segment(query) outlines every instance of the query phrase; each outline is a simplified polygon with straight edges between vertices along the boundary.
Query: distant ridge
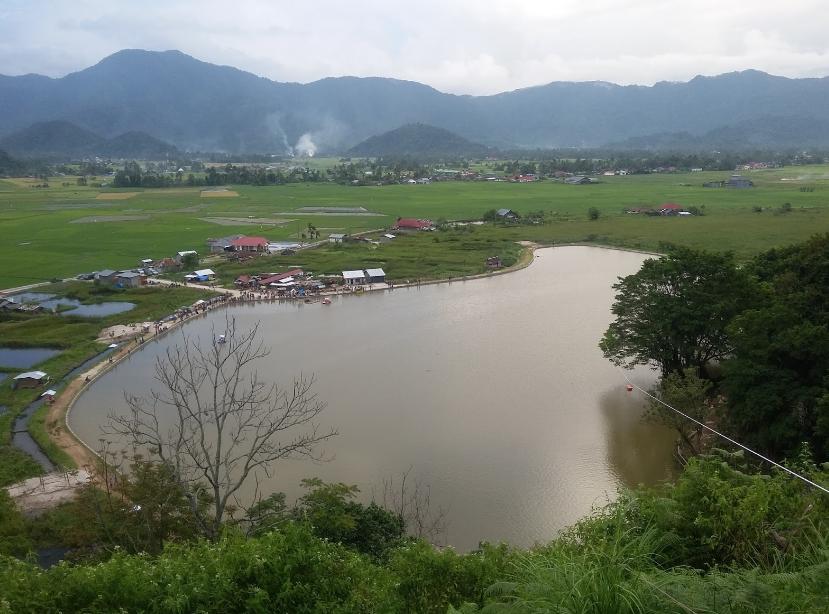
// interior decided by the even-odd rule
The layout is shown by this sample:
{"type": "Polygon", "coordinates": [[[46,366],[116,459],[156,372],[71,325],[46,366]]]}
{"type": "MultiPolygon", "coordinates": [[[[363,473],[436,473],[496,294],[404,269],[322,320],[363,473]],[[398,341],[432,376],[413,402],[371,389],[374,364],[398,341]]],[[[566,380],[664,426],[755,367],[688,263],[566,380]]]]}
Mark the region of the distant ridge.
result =
{"type": "Polygon", "coordinates": [[[814,117],[765,117],[716,128],[698,136],[687,133],[663,133],[631,138],[621,142],[608,144],[607,148],[623,150],[713,150],[732,151],[752,149],[815,147],[825,147],[829,141],[829,122],[814,117]]]}
{"type": "Polygon", "coordinates": [[[487,155],[489,149],[482,145],[475,143],[447,130],[420,123],[412,123],[369,138],[349,150],[348,155],[367,157],[400,157],[409,156],[422,158],[435,157],[471,157],[487,155]]]}
{"type": "Polygon", "coordinates": [[[10,156],[7,152],[0,150],[0,176],[13,176],[18,174],[24,169],[24,165],[10,156]]]}
{"type": "Polygon", "coordinates": [[[155,158],[178,154],[177,149],[171,145],[142,132],[132,131],[107,139],[67,121],[55,120],[33,124],[0,140],[0,148],[16,156],[34,158],[58,158],[96,156],[118,158],[155,158]]]}
{"type": "Polygon", "coordinates": [[[687,82],[661,82],[651,86],[621,86],[605,82],[555,82],[490,96],[462,96],[447,94],[420,83],[384,78],[332,77],[306,84],[275,82],[235,68],[207,63],[177,51],[122,50],[88,68],[55,80],[37,75],[0,76],[0,138],[40,122],[62,119],[107,140],[127,132],[142,132],[190,151],[270,153],[284,155],[303,150],[342,154],[368,138],[410,124],[423,124],[448,131],[471,142],[504,149],[568,147],[597,147],[655,135],[672,134],[672,146],[699,148],[699,140],[715,130],[726,136],[734,128],[733,139],[761,143],[763,147],[829,146],[820,124],[829,121],[829,78],[789,79],[751,70],[708,77],[698,76],[687,82]],[[766,130],[763,123],[768,118],[780,118],[808,128],[791,135],[785,130],[766,130]]]}

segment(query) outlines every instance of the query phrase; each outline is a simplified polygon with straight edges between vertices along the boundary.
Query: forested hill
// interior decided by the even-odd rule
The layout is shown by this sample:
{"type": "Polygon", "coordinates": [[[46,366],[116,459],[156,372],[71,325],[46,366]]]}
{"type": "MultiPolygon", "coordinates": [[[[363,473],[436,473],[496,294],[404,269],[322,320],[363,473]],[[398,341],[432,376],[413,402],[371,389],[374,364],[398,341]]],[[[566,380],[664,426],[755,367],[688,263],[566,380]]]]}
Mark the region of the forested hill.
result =
{"type": "Polygon", "coordinates": [[[23,171],[24,166],[21,162],[11,157],[7,152],[0,150],[0,176],[13,176],[18,174],[23,171]]]}
{"type": "Polygon", "coordinates": [[[486,155],[489,149],[442,128],[417,123],[404,125],[394,130],[369,138],[349,150],[349,155],[368,157],[396,157],[411,156],[419,159],[445,157],[478,157],[486,155]]]}
{"type": "MultiPolygon", "coordinates": [[[[809,127],[829,121],[829,78],[789,79],[751,70],[710,77],[697,77],[687,82],[661,82],[651,86],[621,86],[604,82],[556,82],[489,96],[462,96],[443,93],[423,84],[387,78],[336,77],[305,84],[275,82],[231,67],[208,64],[176,51],[123,50],[104,59],[96,65],[58,79],[32,75],[0,77],[0,137],[41,121],[66,120],[106,138],[136,130],[189,150],[287,154],[305,148],[326,152],[343,152],[370,137],[409,124],[420,123],[448,130],[470,141],[501,148],[594,147],[657,134],[689,135],[690,141],[717,130],[725,144],[745,138],[729,131],[729,127],[764,125],[769,118],[784,118],[806,127],[794,135],[778,130],[765,133],[762,145],[776,147],[800,142],[799,135],[808,134],[808,145],[829,145],[829,137],[822,128],[809,135],[809,127]]],[[[682,147],[687,139],[673,139],[682,147]]]]}
{"type": "Polygon", "coordinates": [[[178,153],[176,148],[143,132],[129,132],[107,139],[67,121],[58,120],[36,123],[22,130],[0,139],[0,148],[20,157],[57,158],[64,158],[94,156],[120,158],[155,159],[178,153]]]}

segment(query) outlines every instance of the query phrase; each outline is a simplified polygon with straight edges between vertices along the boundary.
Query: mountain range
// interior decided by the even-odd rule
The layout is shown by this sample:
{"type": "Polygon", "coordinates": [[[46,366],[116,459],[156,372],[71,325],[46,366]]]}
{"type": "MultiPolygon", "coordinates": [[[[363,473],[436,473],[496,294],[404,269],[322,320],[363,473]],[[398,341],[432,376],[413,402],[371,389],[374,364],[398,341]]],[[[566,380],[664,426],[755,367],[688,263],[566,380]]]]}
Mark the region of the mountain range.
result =
{"type": "Polygon", "coordinates": [[[751,70],[710,77],[699,76],[687,82],[660,82],[652,86],[620,86],[605,82],[558,82],[487,96],[451,95],[415,82],[386,78],[332,77],[306,84],[276,82],[235,68],[203,62],[177,51],[122,50],[83,70],[57,79],[38,75],[0,76],[0,138],[40,122],[67,121],[107,139],[137,131],[187,150],[285,154],[290,153],[343,152],[372,136],[410,124],[421,123],[452,131],[467,140],[498,148],[600,147],[610,144],[629,146],[637,142],[646,146],[736,147],[758,145],[773,147],[829,145],[829,78],[789,79],[751,70]]]}

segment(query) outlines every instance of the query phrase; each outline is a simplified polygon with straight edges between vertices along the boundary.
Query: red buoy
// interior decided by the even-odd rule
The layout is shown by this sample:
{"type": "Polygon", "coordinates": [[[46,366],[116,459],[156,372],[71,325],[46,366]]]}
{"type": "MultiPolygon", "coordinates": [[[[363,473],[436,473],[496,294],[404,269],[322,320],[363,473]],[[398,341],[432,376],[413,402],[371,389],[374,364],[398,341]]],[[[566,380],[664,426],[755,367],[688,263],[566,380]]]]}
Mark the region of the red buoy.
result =
{"type": "Polygon", "coordinates": [[[634,386],[631,384],[627,384],[626,386],[626,390],[629,392],[631,392],[634,390],[634,386]]]}

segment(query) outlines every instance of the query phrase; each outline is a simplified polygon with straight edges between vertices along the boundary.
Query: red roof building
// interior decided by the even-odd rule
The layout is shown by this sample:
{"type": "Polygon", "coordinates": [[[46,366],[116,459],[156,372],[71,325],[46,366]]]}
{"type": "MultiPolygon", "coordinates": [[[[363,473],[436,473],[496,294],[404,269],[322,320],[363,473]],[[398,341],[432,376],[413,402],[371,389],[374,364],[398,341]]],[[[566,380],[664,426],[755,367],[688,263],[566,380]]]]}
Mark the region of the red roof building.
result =
{"type": "Polygon", "coordinates": [[[269,241],[262,237],[255,237],[243,236],[231,241],[231,245],[235,251],[244,252],[258,252],[267,251],[269,241]]]}
{"type": "Polygon", "coordinates": [[[413,230],[428,230],[434,227],[434,226],[431,220],[424,219],[404,218],[399,218],[394,228],[398,230],[404,229],[413,230]]]}

